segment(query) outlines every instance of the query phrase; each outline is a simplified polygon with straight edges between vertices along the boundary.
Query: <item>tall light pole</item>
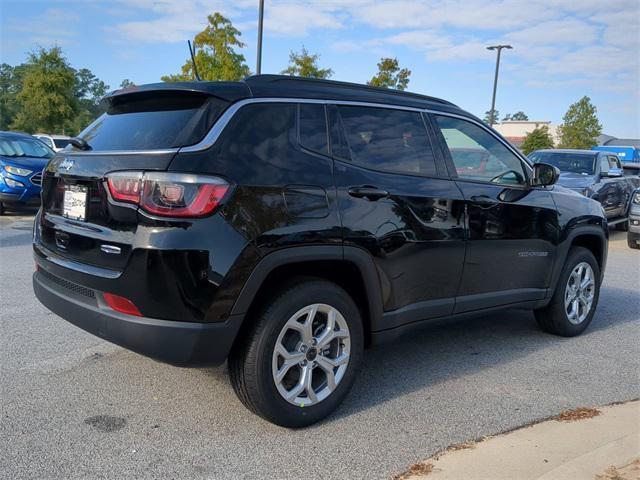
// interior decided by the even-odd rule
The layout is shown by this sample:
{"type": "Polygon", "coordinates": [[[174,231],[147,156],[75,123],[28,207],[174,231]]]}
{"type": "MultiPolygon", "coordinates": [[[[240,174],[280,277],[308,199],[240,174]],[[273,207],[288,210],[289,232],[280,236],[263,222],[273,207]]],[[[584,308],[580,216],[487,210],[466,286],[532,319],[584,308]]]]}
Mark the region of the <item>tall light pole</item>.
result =
{"type": "Polygon", "coordinates": [[[493,126],[494,122],[495,106],[496,94],[498,77],[500,61],[501,53],[501,49],[512,49],[512,45],[495,45],[487,47],[488,50],[497,50],[497,57],[495,73],[493,89],[492,101],[490,113],[490,126],[493,126]]]}
{"type": "Polygon", "coordinates": [[[262,46],[263,28],[264,6],[264,0],[259,0],[259,11],[258,30],[257,57],[256,74],[261,74],[261,68],[262,46]]]}

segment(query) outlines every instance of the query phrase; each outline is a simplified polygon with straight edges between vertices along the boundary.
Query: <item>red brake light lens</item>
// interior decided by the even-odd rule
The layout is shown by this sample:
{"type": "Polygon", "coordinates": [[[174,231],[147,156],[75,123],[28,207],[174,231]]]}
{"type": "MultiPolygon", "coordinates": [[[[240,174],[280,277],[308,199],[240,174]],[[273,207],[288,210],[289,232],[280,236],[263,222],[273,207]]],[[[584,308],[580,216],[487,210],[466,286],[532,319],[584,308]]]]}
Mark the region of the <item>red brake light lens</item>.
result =
{"type": "Polygon", "coordinates": [[[109,190],[114,200],[135,203],[139,202],[141,186],[141,174],[118,174],[107,178],[109,190]]]}
{"type": "Polygon", "coordinates": [[[110,293],[104,293],[103,295],[106,302],[109,307],[114,310],[118,312],[141,317],[142,315],[141,313],[132,301],[126,298],[110,293]]]}
{"type": "Polygon", "coordinates": [[[195,175],[163,172],[150,172],[143,174],[136,172],[117,172],[107,177],[107,185],[114,200],[138,204],[145,211],[154,215],[170,217],[201,217],[212,213],[219,205],[229,188],[229,184],[220,178],[195,175]]]}

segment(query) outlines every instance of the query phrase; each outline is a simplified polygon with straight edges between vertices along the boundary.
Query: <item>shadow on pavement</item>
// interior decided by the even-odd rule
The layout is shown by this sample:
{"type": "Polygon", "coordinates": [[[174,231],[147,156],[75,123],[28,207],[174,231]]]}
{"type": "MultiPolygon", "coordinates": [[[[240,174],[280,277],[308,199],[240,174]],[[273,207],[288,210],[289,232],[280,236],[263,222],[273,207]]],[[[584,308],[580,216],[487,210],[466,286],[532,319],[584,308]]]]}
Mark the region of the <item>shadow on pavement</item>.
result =
{"type": "MultiPolygon", "coordinates": [[[[381,345],[365,352],[365,365],[345,404],[328,421],[352,415],[384,402],[457,377],[471,375],[480,371],[517,360],[537,351],[562,342],[571,342],[576,339],[558,337],[542,332],[537,326],[532,312],[516,310],[481,317],[434,324],[392,343],[381,345]]],[[[640,316],[640,307],[635,309],[617,310],[616,305],[637,303],[637,291],[612,288],[602,288],[599,309],[589,328],[580,338],[584,338],[622,323],[637,321],[640,316]]]]}

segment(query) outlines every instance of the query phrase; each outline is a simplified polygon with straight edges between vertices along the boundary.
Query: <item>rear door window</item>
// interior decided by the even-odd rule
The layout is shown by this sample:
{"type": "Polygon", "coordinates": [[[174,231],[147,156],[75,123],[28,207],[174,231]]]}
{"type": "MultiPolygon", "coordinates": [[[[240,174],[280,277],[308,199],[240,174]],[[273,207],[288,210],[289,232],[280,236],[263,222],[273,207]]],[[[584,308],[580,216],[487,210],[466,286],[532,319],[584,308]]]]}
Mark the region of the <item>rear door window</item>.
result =
{"type": "Polygon", "coordinates": [[[229,103],[208,95],[186,92],[160,92],[144,93],[129,95],[114,98],[104,114],[97,119],[79,135],[95,150],[143,150],[172,148],[193,145],[202,139],[229,103]]]}
{"type": "Polygon", "coordinates": [[[429,175],[436,175],[435,159],[422,117],[419,112],[369,107],[338,106],[352,162],[369,168],[397,173],[429,175]]]}
{"type": "Polygon", "coordinates": [[[326,155],[328,154],[328,140],[325,110],[323,104],[299,104],[298,109],[299,141],[301,146],[309,150],[326,155]]]}

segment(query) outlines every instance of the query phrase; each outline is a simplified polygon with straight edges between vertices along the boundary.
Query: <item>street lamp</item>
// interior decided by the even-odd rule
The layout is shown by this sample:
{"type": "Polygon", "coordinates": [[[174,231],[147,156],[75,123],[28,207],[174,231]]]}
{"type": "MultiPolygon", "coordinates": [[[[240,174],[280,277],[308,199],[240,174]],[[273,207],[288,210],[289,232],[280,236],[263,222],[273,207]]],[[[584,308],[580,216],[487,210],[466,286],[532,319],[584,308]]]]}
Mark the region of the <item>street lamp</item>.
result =
{"type": "Polygon", "coordinates": [[[256,74],[261,74],[261,67],[262,47],[263,27],[264,5],[264,0],[259,0],[259,11],[258,32],[257,53],[257,57],[256,74]]]}
{"type": "Polygon", "coordinates": [[[497,85],[499,69],[501,52],[502,49],[510,49],[514,48],[510,45],[495,45],[487,47],[488,50],[497,50],[497,57],[495,73],[493,89],[492,101],[490,113],[490,126],[493,126],[494,120],[495,104],[497,85]]]}

